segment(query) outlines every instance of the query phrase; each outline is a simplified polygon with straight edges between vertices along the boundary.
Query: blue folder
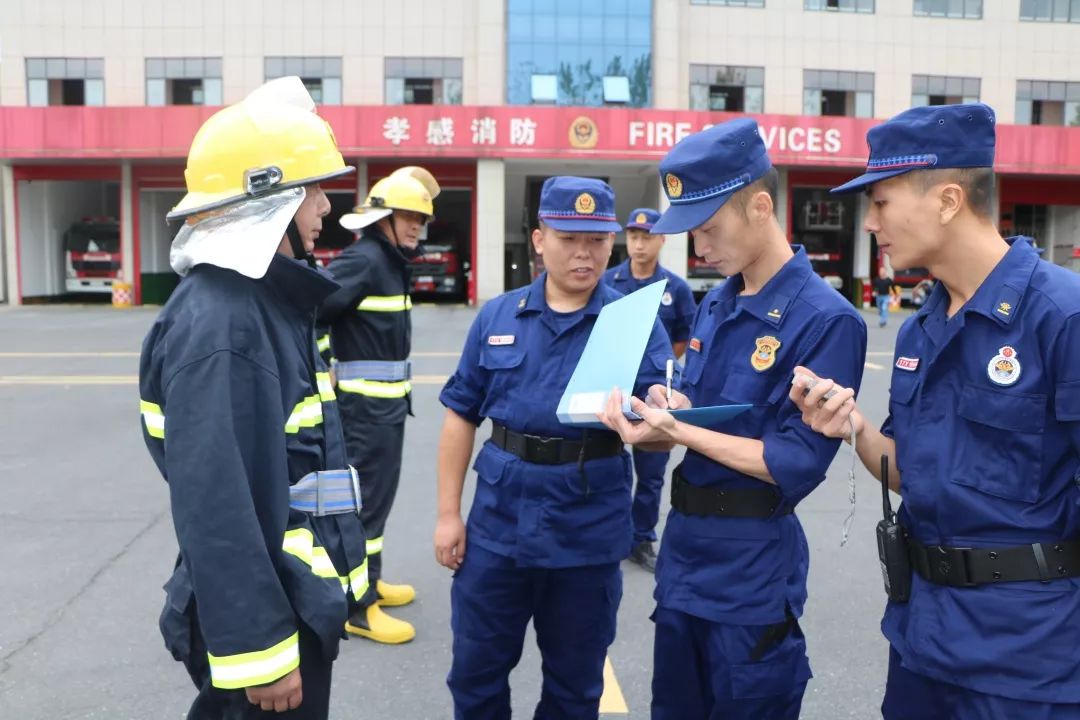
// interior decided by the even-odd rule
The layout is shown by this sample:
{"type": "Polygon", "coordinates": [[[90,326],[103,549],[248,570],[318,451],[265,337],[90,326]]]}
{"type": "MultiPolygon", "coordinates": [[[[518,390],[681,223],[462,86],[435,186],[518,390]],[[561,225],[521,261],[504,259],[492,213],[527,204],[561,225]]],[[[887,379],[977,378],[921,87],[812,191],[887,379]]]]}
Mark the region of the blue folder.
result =
{"type": "MultiPolygon", "coordinates": [[[[628,419],[641,420],[640,416],[630,410],[630,397],[656,319],[666,280],[661,280],[605,306],[598,315],[586,346],[558,405],[557,414],[561,423],[579,427],[604,428],[595,415],[603,410],[612,388],[619,387],[623,395],[623,412],[628,419]]],[[[735,417],[751,405],[727,405],[671,411],[672,415],[682,422],[704,427],[709,427],[735,417]]]]}

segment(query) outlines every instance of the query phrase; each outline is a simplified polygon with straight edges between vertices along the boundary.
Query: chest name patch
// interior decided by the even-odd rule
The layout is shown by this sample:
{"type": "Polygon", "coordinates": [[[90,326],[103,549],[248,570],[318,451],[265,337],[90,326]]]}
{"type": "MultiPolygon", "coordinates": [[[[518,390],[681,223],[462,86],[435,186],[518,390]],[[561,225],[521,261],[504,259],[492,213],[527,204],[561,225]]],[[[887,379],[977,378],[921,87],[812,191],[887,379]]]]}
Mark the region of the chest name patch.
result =
{"type": "Polygon", "coordinates": [[[690,350],[697,352],[701,352],[702,346],[701,340],[698,338],[691,338],[688,346],[690,350]]]}
{"type": "Polygon", "coordinates": [[[920,360],[919,358],[910,358],[901,356],[896,360],[895,367],[902,370],[913,372],[917,370],[920,360]]]}
{"type": "Polygon", "coordinates": [[[515,342],[515,335],[493,335],[488,337],[488,344],[492,346],[496,346],[513,345],[515,342]]]}

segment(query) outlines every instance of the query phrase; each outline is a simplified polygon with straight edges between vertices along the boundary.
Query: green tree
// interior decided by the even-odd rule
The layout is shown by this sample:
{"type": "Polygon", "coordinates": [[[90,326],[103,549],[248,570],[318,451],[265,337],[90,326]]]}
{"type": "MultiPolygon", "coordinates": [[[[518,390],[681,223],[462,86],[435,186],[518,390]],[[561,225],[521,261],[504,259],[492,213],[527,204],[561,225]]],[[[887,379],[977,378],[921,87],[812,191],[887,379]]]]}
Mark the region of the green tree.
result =
{"type": "Polygon", "coordinates": [[[651,77],[651,53],[647,53],[634,60],[629,78],[631,105],[635,107],[641,107],[650,105],[651,77]]]}

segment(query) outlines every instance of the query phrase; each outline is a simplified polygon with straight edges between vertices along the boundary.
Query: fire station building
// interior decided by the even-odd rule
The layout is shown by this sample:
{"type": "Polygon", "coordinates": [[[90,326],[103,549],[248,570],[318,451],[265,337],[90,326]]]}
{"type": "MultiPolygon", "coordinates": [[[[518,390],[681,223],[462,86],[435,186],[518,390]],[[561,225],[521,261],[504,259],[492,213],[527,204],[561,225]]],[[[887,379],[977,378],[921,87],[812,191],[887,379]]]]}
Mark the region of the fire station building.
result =
{"type": "MultiPolygon", "coordinates": [[[[862,229],[865,197],[831,197],[826,190],[858,173],[866,160],[866,129],[911,105],[982,100],[998,111],[998,216],[1002,233],[1032,235],[1049,261],[1080,270],[1080,118],[1080,4],[1011,0],[653,0],[403,0],[356,3],[328,0],[291,5],[270,0],[197,0],[179,5],[161,0],[11,0],[0,39],[0,301],[10,303],[99,299],[117,282],[131,284],[135,303],[162,303],[178,280],[168,265],[172,234],[163,217],[182,195],[184,159],[196,128],[219,106],[237,101],[268,78],[298,74],[309,88],[357,176],[328,186],[333,208],[318,250],[325,258],[352,240],[335,219],[360,201],[371,184],[403,164],[422,164],[433,172],[443,187],[425,242],[429,252],[415,269],[416,289],[446,300],[477,302],[528,282],[533,268],[528,242],[543,180],[554,173],[601,177],[614,187],[621,221],[633,207],[664,205],[656,165],[679,138],[744,113],[756,118],[782,180],[777,213],[792,242],[805,245],[817,271],[855,302],[880,261],[873,238],[862,229]]],[[[669,236],[661,261],[702,291],[718,280],[711,268],[696,261],[686,236],[669,236]]]]}

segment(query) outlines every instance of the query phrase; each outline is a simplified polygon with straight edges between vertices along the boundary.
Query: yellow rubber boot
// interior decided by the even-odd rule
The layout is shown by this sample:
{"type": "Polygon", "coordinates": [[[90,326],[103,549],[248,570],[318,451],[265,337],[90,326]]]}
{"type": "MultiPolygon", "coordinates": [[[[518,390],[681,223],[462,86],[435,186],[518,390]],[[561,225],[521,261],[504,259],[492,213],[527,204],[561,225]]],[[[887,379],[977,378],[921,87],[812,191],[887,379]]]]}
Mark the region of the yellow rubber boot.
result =
{"type": "Polygon", "coordinates": [[[407,605],[414,601],[416,594],[415,590],[411,585],[401,584],[394,585],[378,580],[376,584],[376,588],[378,600],[378,604],[384,607],[397,607],[407,605]]]}
{"type": "Polygon", "coordinates": [[[375,604],[349,618],[345,625],[346,632],[384,644],[399,644],[411,641],[416,636],[415,628],[409,623],[389,616],[376,604],[375,604]]]}

